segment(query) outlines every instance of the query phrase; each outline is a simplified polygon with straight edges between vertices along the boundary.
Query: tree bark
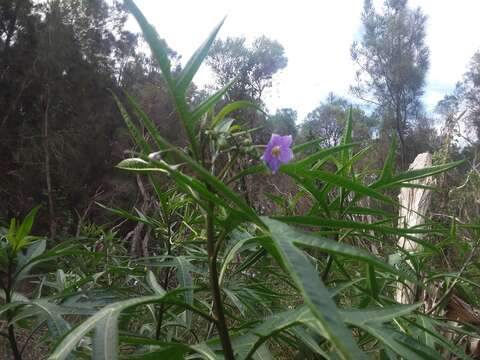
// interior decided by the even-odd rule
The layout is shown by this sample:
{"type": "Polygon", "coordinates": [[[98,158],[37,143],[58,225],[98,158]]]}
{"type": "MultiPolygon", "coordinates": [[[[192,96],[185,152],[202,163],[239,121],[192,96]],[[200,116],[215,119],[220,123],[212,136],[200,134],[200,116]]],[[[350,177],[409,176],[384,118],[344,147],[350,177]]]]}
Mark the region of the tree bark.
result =
{"type": "Polygon", "coordinates": [[[50,235],[52,238],[55,237],[56,231],[56,224],[53,194],[51,176],[50,152],[49,149],[49,134],[48,130],[49,120],[50,93],[49,85],[47,83],[46,89],[46,93],[44,101],[45,105],[44,114],[43,141],[44,154],[45,164],[44,162],[45,170],[45,179],[46,183],[48,200],[49,218],[49,225],[50,235]]]}
{"type": "MultiPolygon", "coordinates": [[[[399,196],[400,209],[399,212],[399,227],[411,228],[425,223],[425,217],[430,205],[431,197],[431,190],[423,188],[414,188],[406,187],[401,189],[399,196]]],[[[408,304],[414,302],[416,295],[416,286],[411,283],[399,283],[396,290],[395,298],[398,303],[408,304]]],[[[418,155],[410,166],[409,170],[421,169],[432,166],[432,157],[430,153],[426,152],[418,155]]],[[[398,241],[398,246],[404,250],[410,253],[421,251],[421,246],[417,243],[402,236],[398,241]]],[[[413,181],[412,184],[425,185],[432,185],[434,180],[430,177],[413,181]]],[[[405,262],[413,269],[412,263],[408,260],[405,262]]]]}

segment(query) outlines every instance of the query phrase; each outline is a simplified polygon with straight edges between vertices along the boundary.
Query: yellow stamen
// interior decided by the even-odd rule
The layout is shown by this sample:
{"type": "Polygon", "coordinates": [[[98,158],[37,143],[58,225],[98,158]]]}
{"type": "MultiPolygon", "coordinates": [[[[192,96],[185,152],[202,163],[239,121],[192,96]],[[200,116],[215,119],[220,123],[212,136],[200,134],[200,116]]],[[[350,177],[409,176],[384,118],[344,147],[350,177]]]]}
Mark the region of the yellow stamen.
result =
{"type": "Polygon", "coordinates": [[[272,148],[271,152],[272,156],[279,157],[281,153],[281,149],[280,146],[276,146],[272,148]]]}

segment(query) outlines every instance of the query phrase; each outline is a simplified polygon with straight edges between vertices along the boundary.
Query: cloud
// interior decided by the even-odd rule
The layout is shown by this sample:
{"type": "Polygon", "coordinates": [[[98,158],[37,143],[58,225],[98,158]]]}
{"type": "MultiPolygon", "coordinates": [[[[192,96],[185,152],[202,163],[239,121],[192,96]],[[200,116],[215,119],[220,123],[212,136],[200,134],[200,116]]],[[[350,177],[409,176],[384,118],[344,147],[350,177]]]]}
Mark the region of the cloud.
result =
{"type": "MultiPolygon", "coordinates": [[[[165,2],[146,0],[137,0],[137,3],[160,34],[174,50],[181,54],[185,62],[215,25],[227,14],[227,20],[221,32],[220,37],[245,35],[249,41],[263,34],[278,41],[284,46],[289,62],[287,67],[276,79],[275,86],[267,93],[266,104],[271,111],[283,107],[292,107],[298,111],[300,120],[332,91],[340,95],[349,96],[348,90],[354,79],[354,66],[350,58],[350,47],[353,40],[357,38],[361,24],[362,0],[317,1],[246,0],[242,2],[230,0],[213,0],[193,1],[181,0],[165,2]]],[[[471,57],[480,46],[477,17],[480,12],[480,1],[474,0],[441,1],[425,0],[410,0],[410,6],[421,6],[429,18],[427,25],[427,40],[431,53],[431,67],[427,77],[427,85],[425,99],[427,108],[432,109],[438,99],[443,97],[442,91],[450,91],[465,71],[471,57]]],[[[211,83],[211,75],[207,69],[202,69],[195,81],[201,84],[211,83]]]]}

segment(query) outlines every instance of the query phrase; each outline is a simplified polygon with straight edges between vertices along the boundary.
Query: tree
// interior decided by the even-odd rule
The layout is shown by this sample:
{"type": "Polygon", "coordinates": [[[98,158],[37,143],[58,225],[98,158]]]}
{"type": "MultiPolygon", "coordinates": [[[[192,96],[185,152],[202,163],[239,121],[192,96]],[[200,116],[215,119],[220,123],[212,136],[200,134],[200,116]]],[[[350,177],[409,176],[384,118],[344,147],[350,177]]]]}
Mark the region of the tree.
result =
{"type": "MultiPolygon", "coordinates": [[[[287,59],[284,54],[284,48],[280,43],[263,36],[256,39],[249,45],[244,37],[229,37],[225,40],[217,40],[213,45],[205,62],[212,68],[215,75],[217,88],[222,88],[234,80],[225,97],[225,102],[229,102],[241,100],[247,100],[262,106],[263,102],[262,97],[266,89],[272,86],[274,75],[287,65],[287,59]]],[[[234,116],[240,120],[249,128],[265,127],[265,116],[252,109],[245,109],[235,112],[234,116]]],[[[270,136],[265,129],[254,133],[254,141],[261,143],[266,142],[270,136]]]]}
{"type": "MultiPolygon", "coordinates": [[[[62,224],[61,230],[68,230],[75,211],[81,213],[87,208],[99,186],[103,186],[106,193],[103,202],[109,202],[108,187],[118,184],[113,167],[123,156],[123,150],[128,147],[129,139],[108,88],[121,95],[121,86],[135,96],[141,94],[141,102],[152,100],[148,95],[148,88],[161,88],[162,80],[157,67],[151,65],[150,59],[139,51],[138,37],[124,29],[126,17],[120,2],[102,0],[86,1],[76,0],[68,1],[52,0],[47,2],[0,0],[0,133],[2,137],[0,144],[0,161],[3,169],[0,179],[0,217],[17,216],[37,204],[44,204],[49,218],[40,218],[40,225],[49,225],[51,235],[55,233],[55,223],[62,224]]],[[[156,103],[156,116],[173,121],[169,116],[173,108],[170,104],[156,103]]],[[[134,194],[127,195],[122,198],[134,199],[134,194]]]]}
{"type": "Polygon", "coordinates": [[[297,113],[295,110],[288,108],[283,108],[277,110],[275,114],[271,116],[268,120],[268,127],[271,133],[274,133],[282,135],[292,135],[294,138],[297,134],[297,128],[296,124],[297,118],[297,113]]]}
{"type": "Polygon", "coordinates": [[[438,102],[435,110],[444,122],[444,133],[445,141],[452,142],[455,137],[461,137],[463,142],[467,142],[469,145],[473,145],[480,140],[480,52],[476,52],[473,56],[469,65],[468,69],[463,76],[462,80],[457,83],[452,93],[445,95],[443,99],[438,102]]]}
{"type": "Polygon", "coordinates": [[[376,106],[378,114],[382,117],[386,129],[393,128],[397,132],[401,147],[401,157],[402,167],[406,166],[406,157],[405,134],[408,128],[422,113],[421,97],[424,91],[425,78],[429,65],[429,51],[425,41],[425,31],[426,17],[420,8],[410,9],[407,5],[407,0],[385,0],[382,12],[377,12],[373,6],[371,0],[365,0],[362,16],[364,31],[361,42],[354,42],[351,49],[351,55],[358,68],[357,73],[356,84],[350,88],[356,96],[376,106]]]}
{"type": "Polygon", "coordinates": [[[225,40],[217,40],[212,47],[207,59],[207,63],[212,69],[216,77],[217,84],[222,87],[228,84],[231,80],[235,79],[235,82],[227,93],[228,100],[253,100],[260,103],[265,89],[271,87],[273,76],[287,65],[287,59],[284,54],[283,46],[279,43],[264,36],[254,40],[250,46],[246,43],[246,39],[242,37],[235,38],[229,37],[225,40]]]}
{"type": "Polygon", "coordinates": [[[463,82],[461,85],[461,90],[465,100],[465,105],[467,110],[466,117],[470,125],[474,127],[476,131],[476,139],[479,144],[480,142],[480,51],[473,56],[468,70],[464,76],[463,82]]]}
{"type": "MultiPolygon", "coordinates": [[[[329,147],[339,145],[344,128],[346,116],[350,105],[347,100],[332,93],[330,93],[325,101],[308,114],[305,120],[301,125],[300,135],[303,141],[307,141],[322,138],[322,146],[329,147]]],[[[368,117],[359,107],[353,107],[354,127],[354,137],[358,140],[363,140],[371,138],[375,129],[375,123],[372,118],[368,117]]]]}

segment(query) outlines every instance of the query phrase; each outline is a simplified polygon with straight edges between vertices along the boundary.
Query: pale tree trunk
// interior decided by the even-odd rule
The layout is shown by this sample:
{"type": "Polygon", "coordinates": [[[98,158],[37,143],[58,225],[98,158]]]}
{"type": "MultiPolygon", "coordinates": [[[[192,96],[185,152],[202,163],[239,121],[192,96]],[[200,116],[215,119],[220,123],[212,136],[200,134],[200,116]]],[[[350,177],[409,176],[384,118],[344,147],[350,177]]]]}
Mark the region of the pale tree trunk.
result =
{"type": "MultiPolygon", "coordinates": [[[[400,190],[399,199],[400,206],[399,215],[399,227],[410,228],[424,224],[426,214],[430,205],[431,197],[431,190],[423,188],[415,188],[405,187],[400,190]]],[[[414,302],[416,294],[416,288],[414,284],[408,283],[399,283],[396,290],[395,298],[398,303],[408,304],[414,302]]],[[[432,157],[430,153],[426,152],[418,155],[408,169],[413,170],[420,169],[432,166],[432,157]]],[[[413,253],[422,250],[420,245],[416,242],[402,237],[398,241],[398,246],[409,253],[413,253]]],[[[434,180],[430,177],[413,181],[412,184],[423,185],[432,185],[434,180]]],[[[411,261],[406,260],[407,264],[412,267],[411,261]]]]}
{"type": "Polygon", "coordinates": [[[43,135],[44,160],[45,174],[45,179],[46,183],[48,200],[49,218],[49,225],[50,235],[53,239],[56,234],[56,224],[55,209],[54,205],[52,184],[51,177],[50,151],[49,146],[49,117],[50,95],[50,89],[47,83],[46,91],[45,100],[44,118],[43,135]]]}
{"type": "MultiPolygon", "coordinates": [[[[451,321],[452,328],[456,326],[458,322],[476,326],[480,326],[480,310],[464,301],[454,293],[454,284],[441,295],[442,283],[432,284],[419,295],[415,284],[408,283],[398,283],[396,290],[395,298],[398,303],[409,304],[421,299],[424,303],[423,311],[427,314],[434,313],[451,321]],[[446,305],[444,309],[441,305],[446,299],[446,305]]],[[[430,205],[431,197],[431,190],[422,188],[405,188],[401,189],[399,197],[400,208],[399,215],[399,227],[410,228],[424,224],[426,215],[430,205]]],[[[475,358],[480,358],[480,345],[478,339],[461,335],[460,338],[455,331],[445,331],[443,336],[466,348],[468,354],[475,358]]],[[[432,156],[428,153],[423,153],[418,155],[409,168],[410,170],[426,168],[432,166],[432,156]]],[[[410,254],[423,250],[419,244],[403,237],[398,240],[398,246],[410,254]]],[[[434,185],[433,179],[430,177],[411,182],[422,185],[434,185]]],[[[464,273],[466,267],[477,253],[474,248],[459,273],[464,273]]],[[[446,349],[443,355],[443,359],[457,359],[446,349]]],[[[408,259],[404,262],[413,268],[411,263],[408,259]]]]}

